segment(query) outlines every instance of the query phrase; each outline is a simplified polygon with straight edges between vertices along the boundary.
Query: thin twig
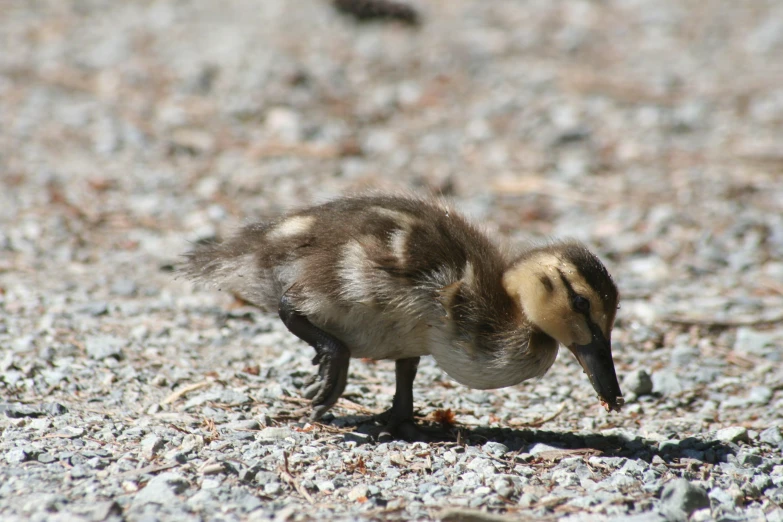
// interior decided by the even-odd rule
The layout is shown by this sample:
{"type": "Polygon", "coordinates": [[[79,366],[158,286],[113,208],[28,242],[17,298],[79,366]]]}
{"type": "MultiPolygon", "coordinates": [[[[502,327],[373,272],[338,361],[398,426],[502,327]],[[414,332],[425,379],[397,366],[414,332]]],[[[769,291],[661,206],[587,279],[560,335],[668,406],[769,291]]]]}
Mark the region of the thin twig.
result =
{"type": "Polygon", "coordinates": [[[284,450],[283,455],[283,466],[280,470],[280,474],[281,480],[294,488],[298,492],[311,504],[315,503],[313,498],[301,484],[294,477],[289,470],[288,455],[284,450]]]}
{"type": "Polygon", "coordinates": [[[592,448],[581,448],[577,449],[551,450],[541,452],[535,455],[534,457],[549,461],[554,461],[565,457],[578,455],[587,456],[592,456],[601,455],[602,451],[592,448]]]}
{"type": "Polygon", "coordinates": [[[128,478],[133,476],[147,474],[155,473],[173,468],[180,465],[177,463],[168,463],[170,464],[156,465],[152,465],[141,468],[128,471],[115,476],[115,478],[120,479],[128,478]]]}
{"type": "Polygon", "coordinates": [[[359,412],[364,414],[373,415],[377,415],[384,412],[373,409],[368,408],[345,397],[341,397],[336,406],[346,409],[359,412]]]}
{"type": "Polygon", "coordinates": [[[329,159],[339,157],[340,153],[339,149],[335,147],[310,145],[306,144],[271,143],[251,148],[248,153],[253,159],[261,159],[273,157],[288,156],[293,156],[322,159],[329,159]]]}
{"type": "Polygon", "coordinates": [[[216,381],[212,380],[207,380],[201,382],[195,383],[181,388],[171,394],[160,403],[162,405],[166,405],[171,404],[175,402],[185,395],[191,392],[207,387],[211,385],[216,381]]]}

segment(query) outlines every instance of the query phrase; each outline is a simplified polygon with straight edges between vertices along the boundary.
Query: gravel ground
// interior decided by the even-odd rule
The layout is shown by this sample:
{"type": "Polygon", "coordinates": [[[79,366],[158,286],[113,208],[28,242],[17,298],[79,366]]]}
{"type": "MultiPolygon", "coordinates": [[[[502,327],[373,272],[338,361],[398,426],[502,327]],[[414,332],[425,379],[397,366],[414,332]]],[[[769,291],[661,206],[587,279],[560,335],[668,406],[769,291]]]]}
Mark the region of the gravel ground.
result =
{"type": "Polygon", "coordinates": [[[0,518],[4,520],[515,520],[783,520],[783,361],[783,4],[777,1],[660,0],[610,1],[419,1],[421,24],[356,23],[323,0],[203,1],[4,0],[0,9],[0,518]],[[516,242],[549,235],[580,237],[604,257],[623,293],[613,347],[627,405],[620,414],[603,412],[571,354],[563,353],[546,378],[511,388],[482,392],[458,386],[425,359],[414,387],[418,413],[431,420],[455,415],[454,443],[376,443],[366,418],[391,404],[394,368],[390,362],[353,361],[347,393],[322,425],[303,421],[301,387],[311,371],[311,350],[286,332],[280,323],[219,293],[191,288],[171,272],[189,241],[225,235],[242,223],[345,193],[369,189],[441,192],[492,232],[516,242]]]}

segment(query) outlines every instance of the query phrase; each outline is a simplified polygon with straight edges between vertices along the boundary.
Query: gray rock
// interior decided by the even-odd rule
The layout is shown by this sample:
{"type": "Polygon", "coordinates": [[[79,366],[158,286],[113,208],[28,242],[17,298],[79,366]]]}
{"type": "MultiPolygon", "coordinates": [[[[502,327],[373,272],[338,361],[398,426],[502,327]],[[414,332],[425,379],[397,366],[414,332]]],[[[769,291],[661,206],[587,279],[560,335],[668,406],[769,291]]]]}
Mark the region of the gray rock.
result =
{"type": "Polygon", "coordinates": [[[766,429],[759,434],[759,440],[764,443],[774,446],[780,446],[783,442],[783,436],[778,426],[773,426],[766,429]]]}
{"type": "Polygon", "coordinates": [[[62,381],[66,379],[66,374],[61,371],[57,370],[42,370],[41,374],[45,382],[50,386],[55,386],[62,381]]]}
{"type": "Polygon", "coordinates": [[[760,455],[752,453],[748,451],[740,451],[737,457],[737,463],[742,466],[749,467],[754,467],[763,463],[763,459],[760,455]]]}
{"type": "Polygon", "coordinates": [[[506,498],[510,498],[516,492],[517,488],[515,483],[513,479],[517,477],[504,476],[500,476],[493,481],[492,485],[492,489],[499,495],[506,498]]]}
{"type": "Polygon", "coordinates": [[[753,386],[749,392],[747,398],[747,402],[758,405],[765,405],[769,403],[773,396],[773,391],[771,388],[764,386],[753,386]]]}
{"type": "Polygon", "coordinates": [[[656,372],[652,374],[653,389],[655,392],[665,396],[673,395],[681,392],[684,390],[684,386],[679,377],[669,370],[663,370],[665,371],[656,372]]]}
{"type": "Polygon", "coordinates": [[[255,473],[254,479],[257,484],[261,485],[265,485],[274,482],[279,482],[279,476],[275,473],[269,471],[259,470],[255,473]]]}
{"type": "Polygon", "coordinates": [[[718,430],[715,435],[716,439],[723,442],[730,442],[735,443],[748,440],[748,433],[746,428],[739,426],[735,426],[718,430]]]}
{"type": "Polygon", "coordinates": [[[774,484],[771,478],[765,475],[757,475],[750,480],[750,482],[745,484],[742,489],[745,496],[754,497],[760,496],[768,489],[772,488],[774,484]]]}
{"type": "Polygon", "coordinates": [[[58,436],[62,438],[73,439],[80,438],[84,433],[86,429],[79,427],[66,426],[57,432],[58,436]]]}
{"type": "Polygon", "coordinates": [[[504,455],[509,452],[509,448],[505,445],[500,443],[494,442],[487,442],[481,447],[485,452],[498,457],[504,455]]]}
{"type": "Polygon", "coordinates": [[[25,461],[29,460],[30,456],[28,454],[24,449],[20,448],[14,448],[6,453],[5,458],[6,462],[11,465],[20,464],[25,461]]]}
{"type": "Polygon", "coordinates": [[[487,403],[491,401],[492,397],[488,392],[478,390],[474,390],[469,392],[464,395],[465,399],[473,403],[478,404],[483,404],[487,403]]]}
{"type": "Polygon", "coordinates": [[[706,421],[713,422],[716,420],[718,413],[718,403],[714,401],[706,400],[700,409],[697,414],[699,418],[706,421]]]}
{"type": "Polygon", "coordinates": [[[661,501],[662,511],[668,520],[686,520],[689,515],[696,510],[710,507],[709,497],[706,491],[685,479],[674,479],[665,485],[664,489],[661,495],[661,501]]]}
{"type": "Polygon", "coordinates": [[[765,491],[765,495],[773,502],[779,505],[783,502],[783,487],[779,487],[775,488],[772,488],[765,491]]]}
{"type": "Polygon", "coordinates": [[[256,440],[263,443],[272,443],[281,441],[293,435],[294,433],[290,428],[280,427],[266,427],[257,433],[256,440]]]}
{"type": "Polygon", "coordinates": [[[653,389],[653,382],[649,374],[644,369],[640,369],[631,372],[626,375],[623,381],[623,385],[622,389],[637,396],[647,395],[651,393],[653,389]]]}
{"type": "Polygon", "coordinates": [[[90,519],[97,522],[99,521],[122,520],[123,509],[115,500],[108,501],[98,502],[91,506],[90,512],[90,519]]]}
{"type": "Polygon", "coordinates": [[[180,451],[187,454],[193,451],[200,451],[204,446],[204,440],[201,435],[193,434],[188,434],[183,438],[179,448],[179,452],[180,451]]]}
{"type": "Polygon", "coordinates": [[[115,281],[111,288],[111,294],[122,297],[131,297],[135,295],[137,291],[137,285],[135,281],[127,279],[122,279],[115,281]]]}
{"type": "Polygon", "coordinates": [[[489,459],[477,457],[473,459],[468,463],[467,468],[468,469],[484,475],[492,475],[496,473],[496,467],[493,461],[489,459]]]}
{"type": "Polygon", "coordinates": [[[71,468],[69,472],[71,478],[76,479],[83,478],[89,476],[88,471],[82,466],[78,465],[71,468]]]}
{"type": "Polygon", "coordinates": [[[263,489],[265,494],[272,496],[277,496],[283,490],[282,485],[278,482],[270,482],[265,484],[263,489]]]}
{"type": "MultiPolygon", "coordinates": [[[[214,402],[218,403],[236,405],[250,402],[250,397],[245,394],[227,389],[209,391],[195,396],[187,401],[184,406],[184,410],[188,410],[200,406],[208,402],[214,402]]],[[[223,412],[217,412],[221,415],[224,415],[223,412]]]]}
{"type": "Polygon", "coordinates": [[[743,494],[736,485],[732,485],[730,488],[726,489],[719,487],[712,488],[709,493],[709,498],[715,502],[722,505],[727,506],[732,508],[742,501],[743,497],[743,494]]]}
{"type": "Polygon", "coordinates": [[[191,486],[185,477],[178,473],[174,472],[165,472],[151,479],[147,485],[147,487],[164,487],[169,489],[176,494],[182,493],[191,486]]]}
{"type": "Polygon", "coordinates": [[[133,501],[133,506],[136,507],[148,504],[157,504],[164,505],[175,504],[180,502],[177,495],[185,491],[190,485],[188,481],[180,474],[175,472],[165,472],[151,479],[144,488],[136,496],[133,501]]]}
{"type": "Polygon", "coordinates": [[[35,349],[35,345],[34,338],[32,335],[28,335],[15,339],[11,346],[14,352],[21,353],[29,352],[35,349]]]}
{"type": "Polygon", "coordinates": [[[42,413],[39,409],[19,403],[0,403],[0,413],[4,413],[6,417],[12,418],[33,417],[38,417],[42,415],[42,413]]]}
{"type": "Polygon", "coordinates": [[[353,488],[348,492],[347,496],[348,500],[354,502],[363,497],[367,497],[369,493],[369,488],[365,485],[358,485],[353,488]]]}
{"type": "Polygon", "coordinates": [[[212,477],[208,478],[203,478],[201,485],[202,490],[216,489],[220,487],[222,483],[222,478],[216,477],[212,477]]]}
{"type": "Polygon", "coordinates": [[[666,440],[660,442],[658,446],[659,452],[664,453],[669,453],[676,452],[680,447],[680,441],[676,440],[666,440]]]}
{"type": "Polygon", "coordinates": [[[55,456],[49,453],[42,453],[38,455],[37,460],[42,463],[47,464],[54,462],[58,460],[55,456]]]}
{"type": "Polygon", "coordinates": [[[775,332],[759,331],[746,327],[742,327],[737,330],[734,350],[741,353],[748,353],[759,356],[763,356],[775,346],[776,338],[775,332]]]}
{"type": "Polygon", "coordinates": [[[688,345],[680,345],[671,350],[670,356],[671,366],[677,368],[681,368],[686,366],[699,357],[699,350],[697,347],[688,345]]]}
{"type": "Polygon", "coordinates": [[[294,143],[300,141],[302,137],[302,128],[301,115],[297,112],[289,108],[283,107],[273,107],[268,110],[265,121],[265,129],[276,138],[288,143],[294,143]]]}
{"type": "Polygon", "coordinates": [[[539,497],[533,493],[525,492],[519,497],[518,504],[523,507],[529,507],[535,504],[539,501],[539,497]]]}
{"type": "Polygon", "coordinates": [[[536,443],[527,450],[527,453],[534,456],[544,452],[557,451],[562,451],[562,448],[552,446],[542,443],[536,443]]]}
{"type": "Polygon", "coordinates": [[[158,451],[164,447],[165,441],[160,437],[154,434],[150,434],[143,439],[140,444],[142,456],[149,461],[154,458],[158,451]]]}
{"type": "Polygon", "coordinates": [[[80,312],[88,314],[95,317],[104,315],[108,314],[109,310],[107,302],[93,302],[87,304],[80,308],[80,312]]]}
{"type": "Polygon", "coordinates": [[[41,412],[51,416],[57,416],[62,415],[68,412],[67,408],[63,405],[59,403],[55,402],[51,403],[40,404],[40,410],[41,412]]]}
{"type": "Polygon", "coordinates": [[[579,484],[579,479],[572,471],[565,469],[558,469],[553,472],[551,477],[554,482],[561,486],[567,487],[578,486],[579,484]]]}
{"type": "Polygon", "coordinates": [[[111,357],[118,359],[122,359],[122,348],[126,345],[125,341],[116,337],[105,335],[89,336],[85,341],[85,348],[87,353],[92,359],[101,360],[111,357]]]}
{"type": "Polygon", "coordinates": [[[252,494],[247,494],[237,500],[237,504],[242,511],[246,513],[249,513],[263,506],[264,504],[256,495],[252,494]]]}
{"type": "Polygon", "coordinates": [[[254,431],[260,429],[260,424],[257,420],[253,419],[249,419],[245,420],[241,420],[232,422],[225,425],[225,428],[229,430],[249,430],[254,431]]]}

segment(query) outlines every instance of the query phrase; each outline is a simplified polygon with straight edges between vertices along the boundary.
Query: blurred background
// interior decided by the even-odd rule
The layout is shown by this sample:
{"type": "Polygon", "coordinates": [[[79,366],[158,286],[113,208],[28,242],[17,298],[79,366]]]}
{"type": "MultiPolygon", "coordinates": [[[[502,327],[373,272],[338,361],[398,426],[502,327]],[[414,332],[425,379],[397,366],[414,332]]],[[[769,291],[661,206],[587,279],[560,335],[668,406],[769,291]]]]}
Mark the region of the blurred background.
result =
{"type": "Polygon", "coordinates": [[[0,177],[0,213],[4,268],[63,269],[73,263],[121,265],[173,260],[185,241],[225,234],[241,223],[350,192],[377,189],[443,193],[488,228],[515,239],[572,235],[588,242],[610,261],[630,307],[649,318],[678,313],[722,319],[780,313],[783,284],[783,59],[783,5],[775,1],[426,1],[412,2],[421,23],[358,23],[325,0],[282,1],[4,1],[0,16],[0,177]]]}

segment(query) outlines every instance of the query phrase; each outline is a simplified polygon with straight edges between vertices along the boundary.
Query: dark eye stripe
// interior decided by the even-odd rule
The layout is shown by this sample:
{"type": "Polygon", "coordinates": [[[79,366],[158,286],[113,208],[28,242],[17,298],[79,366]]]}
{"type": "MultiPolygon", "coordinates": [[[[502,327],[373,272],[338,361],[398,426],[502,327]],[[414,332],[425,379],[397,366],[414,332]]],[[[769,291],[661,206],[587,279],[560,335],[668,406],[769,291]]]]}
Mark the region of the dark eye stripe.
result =
{"type": "Polygon", "coordinates": [[[540,277],[540,281],[547,291],[550,293],[554,291],[554,286],[551,280],[548,276],[544,275],[540,277]]]}
{"type": "Polygon", "coordinates": [[[573,307],[577,311],[584,314],[590,324],[592,320],[589,314],[590,308],[590,303],[588,299],[576,293],[569,281],[565,276],[562,271],[558,269],[558,272],[563,283],[566,288],[573,307]],[[584,302],[584,305],[576,304],[579,302],[584,302]]]}
{"type": "Polygon", "coordinates": [[[577,294],[571,285],[569,280],[568,280],[560,269],[558,269],[558,273],[560,278],[567,290],[568,296],[569,294],[569,299],[573,300],[573,299],[577,294]]]}

